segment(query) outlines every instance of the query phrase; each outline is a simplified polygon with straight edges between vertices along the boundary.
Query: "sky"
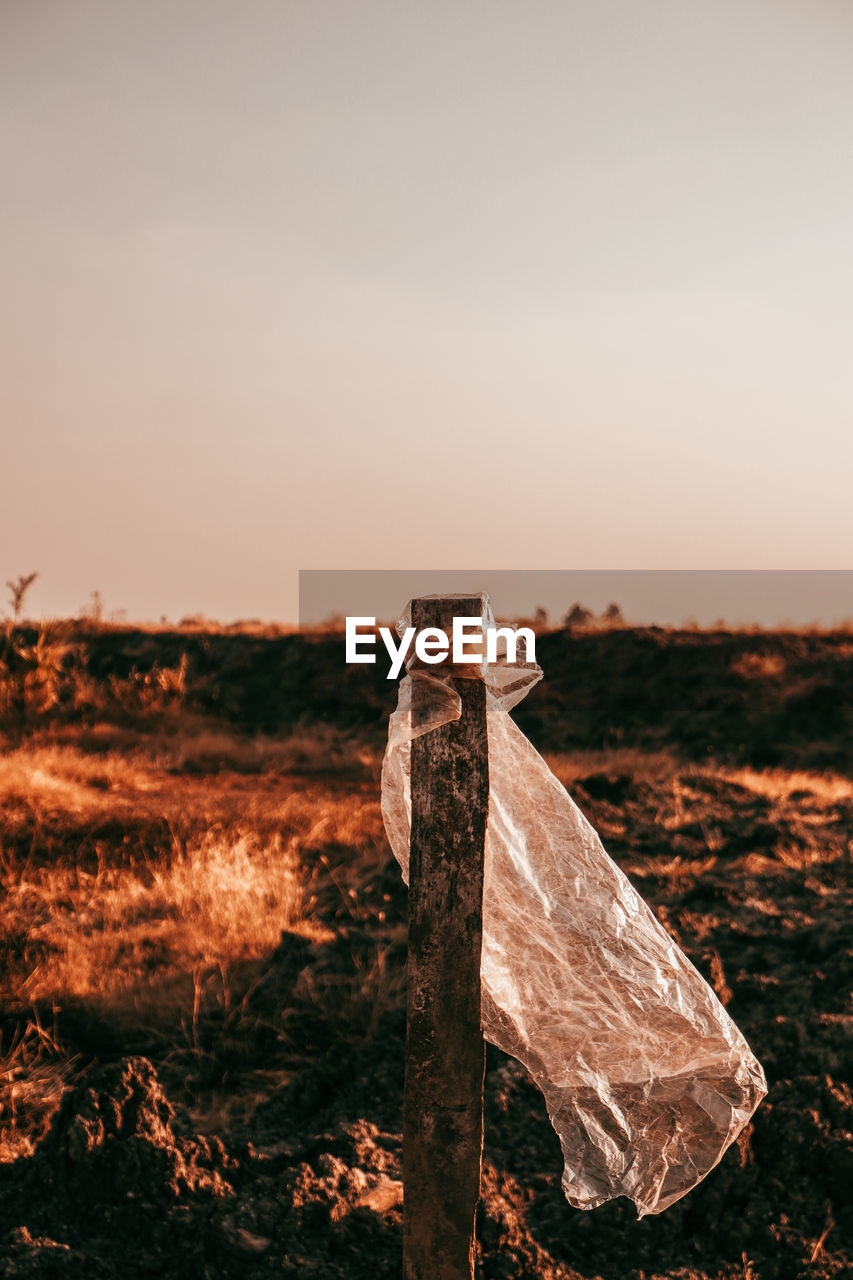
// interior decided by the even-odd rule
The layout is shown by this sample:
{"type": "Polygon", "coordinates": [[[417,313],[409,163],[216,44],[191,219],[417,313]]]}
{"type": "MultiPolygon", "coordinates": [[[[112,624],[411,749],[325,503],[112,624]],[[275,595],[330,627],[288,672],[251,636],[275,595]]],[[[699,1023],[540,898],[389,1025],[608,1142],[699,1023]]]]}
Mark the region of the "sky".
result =
{"type": "Polygon", "coordinates": [[[299,569],[453,569],[487,563],[500,570],[849,569],[851,537],[853,258],[853,7],[845,0],[577,0],[402,3],[334,0],[3,0],[0,4],[0,396],[0,580],[39,570],[27,604],[33,614],[75,614],[97,589],[107,610],[134,618],[296,619],[299,569]]]}

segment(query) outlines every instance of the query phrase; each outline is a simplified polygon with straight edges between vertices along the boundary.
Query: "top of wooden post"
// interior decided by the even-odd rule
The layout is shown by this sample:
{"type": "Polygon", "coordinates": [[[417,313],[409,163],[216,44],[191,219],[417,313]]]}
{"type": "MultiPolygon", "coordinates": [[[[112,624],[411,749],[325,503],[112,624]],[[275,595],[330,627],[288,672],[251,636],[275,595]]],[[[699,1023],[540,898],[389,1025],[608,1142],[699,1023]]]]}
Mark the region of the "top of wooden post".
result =
{"type": "Polygon", "coordinates": [[[412,600],[412,625],[433,626],[445,626],[458,616],[477,616],[482,618],[487,598],[484,592],[461,595],[433,595],[417,597],[412,600]]]}

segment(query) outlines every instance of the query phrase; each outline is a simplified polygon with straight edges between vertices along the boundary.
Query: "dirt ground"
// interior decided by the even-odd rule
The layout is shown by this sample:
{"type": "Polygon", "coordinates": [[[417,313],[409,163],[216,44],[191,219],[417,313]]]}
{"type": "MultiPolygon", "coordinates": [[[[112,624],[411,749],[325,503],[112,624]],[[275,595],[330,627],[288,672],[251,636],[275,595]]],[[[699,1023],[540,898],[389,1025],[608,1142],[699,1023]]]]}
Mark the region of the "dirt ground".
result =
{"type": "MultiPolygon", "coordinates": [[[[398,1277],[402,1228],[401,1120],[404,1042],[405,888],[380,831],[376,760],[371,765],[322,777],[323,797],[358,804],[361,827],[302,843],[299,861],[313,928],[284,928],[278,943],[246,962],[237,1026],[270,1076],[265,1086],[239,1059],[234,1021],[205,1024],[203,999],[191,1055],[179,1055],[151,1022],[130,1032],[82,998],[62,1002],[55,1034],[74,1064],[31,1149],[0,1166],[0,1277],[313,1277],[398,1277]],[[246,1105],[205,1108],[194,1076],[208,1060],[220,1103],[232,1088],[246,1105]]],[[[477,1275],[484,1280],[580,1278],[611,1280],[784,1280],[853,1277],[853,1117],[850,988],[850,856],[853,849],[853,782],[844,773],[733,763],[614,746],[585,749],[560,746],[548,760],[600,833],[608,850],[726,1004],[766,1071],[770,1091],[751,1124],[702,1184],[665,1213],[638,1221],[632,1204],[619,1200],[586,1214],[568,1207],[559,1185],[563,1162],[540,1095],[519,1065],[490,1046],[487,1057],[482,1195],[477,1224],[477,1275]]],[[[188,755],[181,766],[158,775],[162,787],[236,791],[246,811],[277,788],[311,797],[317,779],[207,765],[188,755]]],[[[3,812],[6,843],[50,856],[50,824],[71,821],[55,806],[28,810],[10,799],[3,812]]],[[[149,779],[117,783],[106,796],[113,818],[85,818],[117,847],[140,826],[139,811],[122,810],[124,793],[145,792],[146,822],[155,822],[159,792],[149,779]]],[[[24,1016],[48,1018],[48,1001],[10,1000],[2,1023],[6,1045],[24,1016]]]]}

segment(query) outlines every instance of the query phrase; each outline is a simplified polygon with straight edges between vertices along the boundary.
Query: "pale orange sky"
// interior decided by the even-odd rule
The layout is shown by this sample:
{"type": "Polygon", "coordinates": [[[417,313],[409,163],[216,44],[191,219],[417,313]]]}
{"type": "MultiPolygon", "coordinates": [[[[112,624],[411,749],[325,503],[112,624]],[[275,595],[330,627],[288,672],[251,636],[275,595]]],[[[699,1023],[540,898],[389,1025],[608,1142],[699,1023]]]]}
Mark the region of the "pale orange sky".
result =
{"type": "Polygon", "coordinates": [[[849,566],[853,294],[853,8],[844,0],[722,0],[382,4],[284,0],[5,0],[0,7],[0,297],[0,385],[4,399],[0,579],[39,569],[29,602],[34,613],[75,613],[97,587],[107,608],[138,617],[296,618],[298,568],[410,568],[485,563],[502,568],[845,568],[849,566]]]}

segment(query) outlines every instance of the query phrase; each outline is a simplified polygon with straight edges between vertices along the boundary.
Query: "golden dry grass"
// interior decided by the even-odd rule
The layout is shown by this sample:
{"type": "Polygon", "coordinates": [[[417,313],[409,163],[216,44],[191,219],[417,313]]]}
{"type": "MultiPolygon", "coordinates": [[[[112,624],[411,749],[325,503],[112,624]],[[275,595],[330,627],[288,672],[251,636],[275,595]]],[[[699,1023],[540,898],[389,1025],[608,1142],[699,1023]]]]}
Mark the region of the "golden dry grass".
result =
{"type": "Polygon", "coordinates": [[[303,919],[295,844],[285,846],[281,838],[261,840],[250,830],[235,826],[184,842],[176,840],[169,862],[144,859],[133,867],[112,867],[103,862],[92,873],[73,866],[33,869],[8,890],[7,909],[20,922],[27,921],[30,944],[44,956],[23,984],[22,993],[32,1001],[114,995],[137,985],[165,962],[182,967],[247,959],[277,944],[282,931],[303,919]]]}
{"type": "MultiPolygon", "coordinates": [[[[198,1123],[221,1121],[224,1109],[258,1098],[321,1045],[330,1027],[346,1043],[372,1037],[385,1010],[402,1008],[404,997],[405,894],[385,839],[378,794],[379,752],[333,730],[300,731],[282,740],[243,737],[187,721],[170,732],[101,726],[34,737],[0,757],[1,1000],[10,1014],[0,1025],[0,1160],[27,1150],[74,1074],[92,1058],[104,1036],[129,1049],[145,1051],[178,1071],[198,1123]],[[284,931],[313,945],[315,961],[291,974],[271,962],[284,931]],[[349,930],[366,938],[337,964],[323,962],[349,930]]],[[[784,810],[801,791],[813,799],[818,825],[829,806],[853,799],[853,782],[840,776],[684,764],[672,753],[622,749],[548,756],[548,764],[569,790],[595,775],[626,780],[626,800],[592,813],[601,834],[629,874],[679,890],[719,871],[724,806],[713,789],[730,785],[784,810]],[[644,822],[652,829],[653,851],[637,853],[631,841],[644,822]],[[667,849],[689,829],[692,843],[667,849]]],[[[782,826],[775,849],[743,849],[725,865],[746,884],[845,856],[831,840],[808,839],[808,806],[795,805],[801,826],[788,839],[782,826]]]]}
{"type": "Polygon", "coordinates": [[[546,753],[548,766],[568,790],[574,783],[592,774],[603,773],[628,776],[635,781],[644,781],[656,786],[668,786],[678,773],[685,771],[685,766],[674,753],[667,751],[648,752],[634,746],[602,750],[580,750],[569,753],[546,753]]]}
{"type": "MultiPolygon", "coordinates": [[[[331,902],[357,913],[359,886],[386,855],[375,788],[368,783],[376,762],[356,745],[341,771],[345,784],[316,778],[331,773],[347,751],[338,734],[298,735],[280,742],[243,740],[220,732],[143,742],[91,752],[72,742],[28,742],[0,757],[0,866],[4,1004],[17,1015],[0,1043],[0,1155],[10,1159],[30,1141],[22,1111],[39,1121],[59,1095],[69,1065],[68,1047],[38,1031],[48,1010],[60,1011],[60,1025],[71,1011],[85,1011],[86,1020],[137,1040],[152,1036],[178,1052],[201,1053],[201,1025],[212,1013],[234,1030],[236,1012],[285,929],[321,943],[332,937],[322,917],[331,902]],[[217,773],[198,772],[201,756],[217,773]],[[24,1105],[22,1075],[28,1080],[24,1105]]],[[[385,975],[379,951],[373,966],[335,998],[351,999],[358,984],[381,996],[385,975]]]]}
{"type": "Polygon", "coordinates": [[[720,776],[771,800],[786,799],[796,792],[807,793],[826,805],[839,801],[853,799],[853,779],[829,772],[823,773],[777,769],[756,770],[749,768],[720,770],[720,776]]]}

